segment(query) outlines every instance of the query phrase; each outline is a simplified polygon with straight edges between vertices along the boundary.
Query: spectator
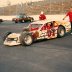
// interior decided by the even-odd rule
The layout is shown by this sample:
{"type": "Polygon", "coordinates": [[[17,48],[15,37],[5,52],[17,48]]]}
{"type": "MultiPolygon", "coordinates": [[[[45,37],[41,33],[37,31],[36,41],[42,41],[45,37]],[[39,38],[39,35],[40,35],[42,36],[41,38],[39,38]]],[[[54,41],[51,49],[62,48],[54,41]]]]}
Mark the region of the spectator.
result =
{"type": "Polygon", "coordinates": [[[72,33],[72,7],[71,7],[64,18],[63,17],[63,21],[68,15],[69,17],[69,18],[71,25],[71,35],[72,33]]]}
{"type": "Polygon", "coordinates": [[[41,13],[39,17],[39,20],[45,20],[46,18],[46,17],[43,11],[41,11],[41,13]]]}

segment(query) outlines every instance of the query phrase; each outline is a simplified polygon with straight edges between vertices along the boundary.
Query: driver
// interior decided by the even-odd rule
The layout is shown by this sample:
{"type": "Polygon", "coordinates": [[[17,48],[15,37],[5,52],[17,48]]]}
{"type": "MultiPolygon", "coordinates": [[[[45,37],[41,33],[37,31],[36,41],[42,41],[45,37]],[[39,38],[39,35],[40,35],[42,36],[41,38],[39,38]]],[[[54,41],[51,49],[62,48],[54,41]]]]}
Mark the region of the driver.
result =
{"type": "Polygon", "coordinates": [[[46,24],[47,30],[47,31],[49,34],[50,37],[52,33],[52,36],[56,35],[55,34],[55,30],[52,22],[50,22],[46,24]]]}

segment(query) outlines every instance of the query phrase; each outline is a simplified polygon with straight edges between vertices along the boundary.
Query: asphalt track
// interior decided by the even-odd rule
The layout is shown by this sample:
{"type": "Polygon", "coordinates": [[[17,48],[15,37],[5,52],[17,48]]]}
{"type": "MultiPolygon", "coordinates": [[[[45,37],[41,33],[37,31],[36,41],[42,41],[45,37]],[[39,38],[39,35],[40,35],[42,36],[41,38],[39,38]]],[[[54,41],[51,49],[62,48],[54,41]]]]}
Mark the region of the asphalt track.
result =
{"type": "Polygon", "coordinates": [[[20,46],[22,45],[10,47],[8,46],[4,46],[3,43],[2,38],[6,32],[10,31],[13,32],[21,32],[23,27],[25,27],[30,23],[20,23],[16,24],[10,21],[6,21],[0,24],[0,72],[72,72],[72,35],[68,33],[67,35],[66,33],[66,36],[62,38],[58,38],[49,40],[44,40],[38,41],[34,43],[30,46],[20,46]]]}

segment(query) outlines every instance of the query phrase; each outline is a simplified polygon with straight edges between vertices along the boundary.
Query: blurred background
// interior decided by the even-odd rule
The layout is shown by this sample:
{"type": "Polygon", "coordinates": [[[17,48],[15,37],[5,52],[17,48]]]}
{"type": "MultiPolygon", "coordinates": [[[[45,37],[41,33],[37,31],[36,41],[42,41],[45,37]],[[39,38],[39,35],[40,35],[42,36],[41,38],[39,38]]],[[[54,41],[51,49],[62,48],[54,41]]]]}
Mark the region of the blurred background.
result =
{"type": "MultiPolygon", "coordinates": [[[[45,14],[65,14],[69,9],[72,5],[72,0],[46,0],[32,1],[33,0],[28,1],[26,0],[26,2],[19,1],[18,3],[13,5],[11,1],[9,0],[8,0],[4,3],[6,3],[6,5],[0,6],[0,15],[16,15],[20,13],[25,13],[29,15],[36,15],[40,14],[41,11],[44,11],[45,14]]],[[[0,1],[0,3],[1,3],[1,2],[0,1]]]]}

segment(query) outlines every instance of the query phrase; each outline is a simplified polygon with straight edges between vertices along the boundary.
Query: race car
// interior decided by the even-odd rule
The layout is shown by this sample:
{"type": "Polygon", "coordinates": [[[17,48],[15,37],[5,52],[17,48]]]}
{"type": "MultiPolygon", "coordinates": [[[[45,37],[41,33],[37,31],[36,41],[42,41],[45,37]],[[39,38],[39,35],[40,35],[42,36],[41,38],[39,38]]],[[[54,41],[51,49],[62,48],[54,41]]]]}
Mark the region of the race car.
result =
{"type": "Polygon", "coordinates": [[[15,21],[13,22],[17,23],[21,22],[22,23],[30,21],[30,22],[34,21],[34,18],[29,16],[25,14],[20,14],[15,17],[17,18],[13,18],[12,21],[15,21]]]}
{"type": "Polygon", "coordinates": [[[45,20],[41,21],[38,21],[30,23],[25,29],[24,27],[21,33],[14,33],[8,32],[4,37],[4,45],[12,46],[17,45],[21,45],[19,44],[29,46],[30,45],[35,41],[39,40],[40,39],[50,39],[60,37],[66,36],[64,35],[71,30],[70,22],[60,21],[52,21],[45,20]]]}

